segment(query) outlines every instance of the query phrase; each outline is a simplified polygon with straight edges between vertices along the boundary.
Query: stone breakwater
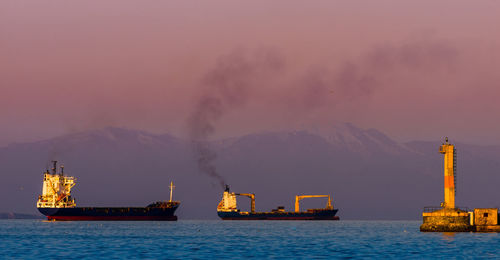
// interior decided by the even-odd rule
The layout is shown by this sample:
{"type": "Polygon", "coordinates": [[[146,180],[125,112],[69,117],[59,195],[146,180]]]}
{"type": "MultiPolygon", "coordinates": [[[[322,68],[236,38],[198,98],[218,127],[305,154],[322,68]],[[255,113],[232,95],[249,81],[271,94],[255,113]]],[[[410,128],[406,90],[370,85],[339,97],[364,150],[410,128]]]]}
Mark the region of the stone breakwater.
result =
{"type": "Polygon", "coordinates": [[[425,232],[467,232],[472,231],[472,227],[470,223],[470,216],[468,212],[457,209],[452,209],[445,208],[431,212],[423,212],[423,223],[420,227],[420,231],[425,232]]]}
{"type": "Polygon", "coordinates": [[[431,212],[423,212],[423,223],[420,227],[420,231],[425,232],[500,232],[500,226],[498,222],[499,215],[498,214],[498,209],[494,208],[477,208],[472,211],[468,212],[458,209],[452,209],[445,208],[431,212]]]}

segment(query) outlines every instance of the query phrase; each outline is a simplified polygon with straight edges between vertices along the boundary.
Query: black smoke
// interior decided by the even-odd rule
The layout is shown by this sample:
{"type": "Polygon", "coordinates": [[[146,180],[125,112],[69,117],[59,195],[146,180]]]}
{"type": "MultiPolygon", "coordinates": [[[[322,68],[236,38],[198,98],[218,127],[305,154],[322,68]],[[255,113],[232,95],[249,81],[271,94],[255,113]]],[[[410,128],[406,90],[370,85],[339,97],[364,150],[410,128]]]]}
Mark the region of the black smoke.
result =
{"type": "Polygon", "coordinates": [[[278,52],[271,50],[261,50],[249,55],[243,51],[235,51],[227,55],[220,57],[214,68],[206,74],[201,83],[203,89],[201,94],[198,98],[195,103],[194,109],[188,120],[188,133],[191,141],[194,154],[199,170],[203,173],[215,179],[221,187],[225,187],[225,181],[223,177],[217,169],[215,162],[217,158],[217,154],[209,142],[211,137],[216,133],[219,120],[230,111],[238,108],[244,106],[249,98],[252,94],[252,89],[259,87],[261,83],[266,82],[267,78],[275,76],[284,67],[284,60],[278,52]]]}

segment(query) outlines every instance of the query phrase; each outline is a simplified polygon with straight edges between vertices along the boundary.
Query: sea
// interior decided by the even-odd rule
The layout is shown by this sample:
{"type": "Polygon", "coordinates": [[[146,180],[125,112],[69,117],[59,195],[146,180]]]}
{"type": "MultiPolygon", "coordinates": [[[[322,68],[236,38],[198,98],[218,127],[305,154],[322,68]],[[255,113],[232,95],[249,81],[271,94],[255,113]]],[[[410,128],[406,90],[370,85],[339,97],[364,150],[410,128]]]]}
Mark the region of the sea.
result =
{"type": "Polygon", "coordinates": [[[348,220],[332,221],[232,221],[210,220],[180,220],[176,222],[52,222],[41,220],[0,220],[0,259],[179,259],[242,259],[246,258],[263,259],[335,259],[339,258],[382,259],[405,259],[456,258],[460,259],[477,258],[500,258],[500,234],[494,233],[421,233],[418,228],[422,221],[352,221],[348,220]]]}

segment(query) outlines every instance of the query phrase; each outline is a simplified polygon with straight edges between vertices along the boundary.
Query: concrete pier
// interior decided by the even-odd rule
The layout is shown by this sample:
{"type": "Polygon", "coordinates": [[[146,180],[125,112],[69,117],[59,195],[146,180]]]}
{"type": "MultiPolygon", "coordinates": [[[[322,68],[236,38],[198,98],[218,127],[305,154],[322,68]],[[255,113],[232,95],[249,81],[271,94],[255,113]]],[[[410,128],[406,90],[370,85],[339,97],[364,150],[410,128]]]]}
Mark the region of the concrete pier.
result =
{"type": "Polygon", "coordinates": [[[420,231],[425,232],[465,232],[474,231],[470,219],[470,215],[468,212],[457,209],[444,208],[435,211],[423,213],[423,223],[420,227],[420,231]]]}
{"type": "Polygon", "coordinates": [[[475,208],[473,214],[473,219],[472,223],[475,232],[500,232],[500,226],[498,222],[499,217],[497,208],[475,208]]]}

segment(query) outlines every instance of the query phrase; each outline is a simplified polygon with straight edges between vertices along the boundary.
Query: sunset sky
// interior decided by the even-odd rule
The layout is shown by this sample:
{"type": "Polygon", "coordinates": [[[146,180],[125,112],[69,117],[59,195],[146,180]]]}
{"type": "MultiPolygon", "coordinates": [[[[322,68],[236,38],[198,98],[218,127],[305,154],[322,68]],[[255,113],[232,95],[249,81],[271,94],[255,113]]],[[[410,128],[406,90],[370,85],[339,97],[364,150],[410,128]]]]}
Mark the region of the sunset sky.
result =
{"type": "Polygon", "coordinates": [[[337,122],[350,122],[361,127],[379,129],[399,141],[416,140],[439,140],[445,135],[464,142],[483,144],[500,144],[500,28],[500,1],[330,1],[128,1],[120,0],[98,1],[8,1],[0,1],[0,146],[15,142],[35,141],[71,132],[108,126],[124,127],[187,137],[189,121],[200,107],[200,100],[207,96],[219,98],[225,111],[215,119],[216,128],[212,139],[261,131],[324,128],[337,122]]]}

